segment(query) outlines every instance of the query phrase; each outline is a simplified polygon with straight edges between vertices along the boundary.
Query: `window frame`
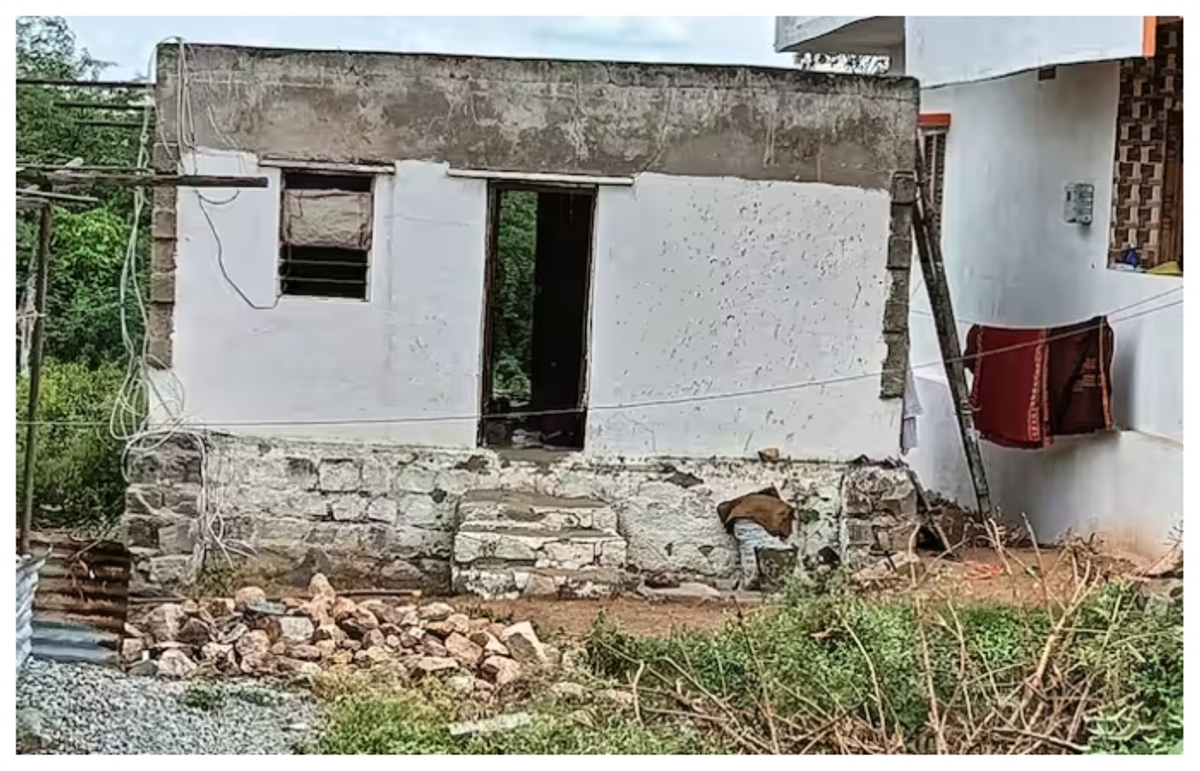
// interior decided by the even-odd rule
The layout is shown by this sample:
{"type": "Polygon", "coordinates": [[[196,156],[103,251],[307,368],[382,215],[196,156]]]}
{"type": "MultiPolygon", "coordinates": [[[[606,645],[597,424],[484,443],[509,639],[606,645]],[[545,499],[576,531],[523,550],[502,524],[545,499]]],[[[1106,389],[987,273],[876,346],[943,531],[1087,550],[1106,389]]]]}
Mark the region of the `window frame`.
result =
{"type": "Polygon", "coordinates": [[[928,183],[931,200],[929,202],[934,225],[940,241],[942,234],[945,186],[945,172],[947,145],[951,122],[950,113],[923,113],[918,116],[918,129],[922,152],[920,161],[923,165],[922,172],[928,183]]]}
{"type": "MultiPolygon", "coordinates": [[[[278,247],[275,271],[277,296],[286,300],[306,300],[370,302],[372,286],[371,275],[374,259],[374,209],[379,174],[363,169],[319,168],[282,166],[280,170],[278,247]],[[343,244],[290,243],[291,215],[289,211],[289,191],[342,193],[366,197],[365,216],[362,227],[365,231],[365,244],[361,247],[349,247],[343,244]],[[330,277],[305,279],[289,275],[286,270],[295,258],[288,256],[295,249],[317,252],[330,252],[337,251],[361,255],[362,284],[361,292],[340,294],[328,291],[288,291],[299,283],[329,286],[345,282],[330,277]]],[[[357,261],[344,261],[344,267],[358,269],[357,261]]],[[[358,280],[348,280],[357,290],[358,280]]],[[[338,260],[329,260],[330,265],[339,264],[338,260]]]]}

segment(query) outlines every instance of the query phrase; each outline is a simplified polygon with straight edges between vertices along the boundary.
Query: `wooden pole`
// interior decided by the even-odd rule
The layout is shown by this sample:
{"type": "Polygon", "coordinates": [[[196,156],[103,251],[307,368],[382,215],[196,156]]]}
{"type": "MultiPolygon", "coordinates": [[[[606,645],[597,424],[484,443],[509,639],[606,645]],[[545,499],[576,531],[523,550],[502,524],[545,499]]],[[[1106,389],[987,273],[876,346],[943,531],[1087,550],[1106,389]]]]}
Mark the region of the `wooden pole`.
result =
{"type": "Polygon", "coordinates": [[[266,177],[138,173],[113,173],[73,172],[69,170],[46,172],[25,168],[18,172],[18,176],[27,179],[31,182],[52,183],[57,186],[162,187],[223,188],[267,188],[270,182],[266,177]]]}
{"type": "Polygon", "coordinates": [[[914,234],[920,263],[930,302],[947,378],[959,425],[961,438],[980,513],[986,519],[992,515],[992,505],[977,432],[974,427],[973,414],[966,382],[965,368],[940,245],[940,235],[931,215],[930,206],[931,199],[920,141],[917,141],[917,193],[914,222],[914,234]]]}
{"type": "Polygon", "coordinates": [[[52,231],[53,208],[47,203],[42,206],[35,285],[35,315],[31,343],[26,437],[23,475],[24,487],[23,508],[19,531],[19,555],[29,555],[29,536],[31,527],[34,502],[37,425],[44,343],[44,323],[47,298],[52,231]]]}

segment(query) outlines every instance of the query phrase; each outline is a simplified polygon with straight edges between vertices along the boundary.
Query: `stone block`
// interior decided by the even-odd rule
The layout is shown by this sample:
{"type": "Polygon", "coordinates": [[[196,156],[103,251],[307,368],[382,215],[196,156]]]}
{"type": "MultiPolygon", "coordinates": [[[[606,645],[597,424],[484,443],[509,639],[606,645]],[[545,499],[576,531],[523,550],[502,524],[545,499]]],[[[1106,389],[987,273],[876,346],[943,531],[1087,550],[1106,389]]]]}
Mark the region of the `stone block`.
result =
{"type": "Polygon", "coordinates": [[[627,545],[624,539],[603,542],[598,545],[596,550],[597,554],[597,564],[604,567],[615,567],[622,568],[626,565],[627,559],[627,545]]]}
{"type": "Polygon", "coordinates": [[[903,397],[906,385],[906,374],[909,363],[909,342],[908,331],[902,332],[885,332],[883,336],[887,347],[881,376],[880,399],[897,399],[903,397]]]}
{"type": "Polygon", "coordinates": [[[151,259],[151,268],[155,271],[175,271],[176,262],[177,243],[174,238],[158,238],[153,241],[151,259]]]}
{"type": "Polygon", "coordinates": [[[917,497],[915,489],[905,467],[887,468],[879,466],[855,466],[848,470],[843,482],[842,511],[848,517],[868,517],[874,514],[891,514],[915,518],[917,507],[917,497]]]}
{"type": "Polygon", "coordinates": [[[909,271],[905,269],[893,269],[888,272],[890,277],[888,295],[885,302],[883,328],[886,333],[904,333],[908,328],[909,300],[909,271]]]}
{"type": "Polygon", "coordinates": [[[122,540],[127,546],[137,548],[158,549],[158,530],[161,520],[156,516],[149,516],[127,513],[122,520],[122,540]]]}
{"type": "Polygon", "coordinates": [[[435,489],[438,472],[436,468],[427,467],[418,461],[400,467],[393,479],[393,490],[398,493],[416,493],[429,494],[435,489]]]}
{"type": "Polygon", "coordinates": [[[261,508],[274,514],[294,518],[302,518],[319,521],[331,519],[333,515],[330,506],[330,501],[319,492],[299,491],[281,494],[274,491],[261,490],[254,494],[261,502],[261,508]]]}
{"type": "Polygon", "coordinates": [[[125,511],[127,515],[134,514],[149,514],[163,507],[163,498],[161,492],[155,485],[139,485],[135,484],[128,487],[126,491],[125,502],[125,511]]]}
{"type": "Polygon", "coordinates": [[[175,270],[163,272],[153,272],[150,277],[149,288],[149,297],[152,302],[161,303],[173,303],[175,296],[175,270]]]}
{"type": "Polygon", "coordinates": [[[566,540],[549,542],[543,546],[536,563],[536,567],[547,567],[577,570],[595,564],[597,543],[593,541],[575,541],[566,540]]]}
{"type": "Polygon", "coordinates": [[[164,524],[159,527],[157,533],[158,548],[165,554],[190,554],[194,551],[196,544],[194,522],[175,522],[168,524],[164,524]]]}
{"type": "Polygon", "coordinates": [[[307,543],[314,530],[315,526],[313,522],[303,519],[279,517],[254,518],[255,541],[265,546],[282,546],[297,545],[307,543]]]}
{"type": "Polygon", "coordinates": [[[317,467],[312,459],[301,457],[286,457],[284,461],[286,481],[289,485],[305,490],[316,490],[318,483],[318,476],[317,467]]]}
{"type": "Polygon", "coordinates": [[[366,507],[366,518],[371,521],[389,524],[395,524],[397,517],[397,506],[395,501],[388,497],[381,496],[368,500],[366,507]]]}
{"type": "Polygon", "coordinates": [[[367,518],[367,510],[370,500],[356,494],[336,495],[327,497],[325,501],[333,520],[343,522],[361,522],[367,518]]]}
{"type": "Polygon", "coordinates": [[[390,465],[381,458],[370,458],[364,461],[362,468],[362,481],[361,490],[378,495],[392,492],[392,471],[390,465]]]}
{"type": "Polygon", "coordinates": [[[409,526],[436,529],[451,529],[456,525],[452,506],[447,502],[436,504],[429,493],[400,492],[394,496],[397,524],[409,526]]]}
{"type": "Polygon", "coordinates": [[[171,555],[152,557],[145,560],[145,570],[149,583],[159,585],[186,585],[194,582],[198,568],[198,564],[194,556],[190,555],[171,555]]]}
{"type": "Polygon", "coordinates": [[[353,460],[341,459],[337,460],[322,460],[318,467],[318,484],[321,491],[328,492],[348,492],[361,490],[362,484],[362,469],[359,463],[353,460]]]}
{"type": "Polygon", "coordinates": [[[542,543],[538,540],[532,541],[517,537],[512,537],[500,531],[465,531],[460,529],[454,540],[454,561],[460,564],[468,564],[483,560],[495,560],[524,563],[533,565],[538,558],[537,549],[542,543]]]}
{"type": "Polygon", "coordinates": [[[410,559],[419,557],[446,560],[450,559],[453,551],[454,535],[449,531],[407,526],[397,526],[391,532],[391,542],[388,552],[401,557],[410,559]]]}
{"type": "Polygon", "coordinates": [[[199,498],[201,489],[199,484],[180,484],[159,487],[164,508],[176,514],[193,517],[199,515],[199,498]]]}

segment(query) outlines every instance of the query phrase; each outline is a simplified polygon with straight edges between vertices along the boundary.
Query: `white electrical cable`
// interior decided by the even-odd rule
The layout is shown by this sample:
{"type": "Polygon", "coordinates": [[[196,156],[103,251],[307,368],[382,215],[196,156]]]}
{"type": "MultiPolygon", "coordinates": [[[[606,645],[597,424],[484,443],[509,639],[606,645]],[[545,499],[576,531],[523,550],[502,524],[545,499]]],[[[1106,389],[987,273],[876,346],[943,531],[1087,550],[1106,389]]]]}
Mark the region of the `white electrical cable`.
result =
{"type": "MultiPolygon", "coordinates": [[[[128,484],[127,470],[133,456],[148,454],[181,437],[196,447],[200,460],[200,482],[197,502],[198,520],[202,533],[200,548],[217,545],[227,562],[232,563],[231,553],[248,557],[254,550],[225,539],[225,524],[218,507],[210,504],[208,479],[210,460],[207,450],[207,432],[194,430],[183,424],[184,396],[182,383],[168,368],[153,368],[164,374],[173,393],[164,393],[152,368],[149,347],[149,316],[138,280],[137,250],[139,226],[146,199],[144,189],[138,186],[134,191],[134,207],[130,236],[122,269],[119,290],[122,341],[129,363],[110,418],[109,429],[113,437],[123,442],[122,467],[128,484]],[[143,332],[139,346],[130,330],[128,302],[131,298],[141,319],[143,332]],[[153,427],[146,425],[151,408],[161,411],[167,418],[153,427]]],[[[176,121],[180,150],[174,157],[175,165],[182,170],[185,166],[183,148],[194,148],[194,131],[185,65],[186,48],[182,39],[174,38],[159,43],[177,42],[179,46],[179,76],[176,121]]],[[[149,103],[145,108],[136,167],[140,170],[150,170],[150,118],[154,105],[149,103]]],[[[161,145],[170,152],[160,119],[156,124],[161,145]]],[[[226,202],[207,202],[222,206],[236,199],[238,192],[226,202]]],[[[155,63],[153,54],[147,71],[153,72],[155,63]]],[[[206,199],[195,190],[203,206],[206,199]]]]}

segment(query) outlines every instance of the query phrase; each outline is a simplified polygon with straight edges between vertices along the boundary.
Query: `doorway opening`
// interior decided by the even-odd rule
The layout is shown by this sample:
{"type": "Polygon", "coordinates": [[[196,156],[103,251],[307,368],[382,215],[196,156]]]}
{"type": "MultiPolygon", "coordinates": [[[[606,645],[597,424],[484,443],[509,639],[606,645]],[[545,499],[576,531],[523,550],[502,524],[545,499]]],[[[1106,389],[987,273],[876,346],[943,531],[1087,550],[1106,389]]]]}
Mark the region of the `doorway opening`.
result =
{"type": "Polygon", "coordinates": [[[594,188],[545,186],[493,183],[489,191],[488,247],[482,400],[479,445],[496,449],[582,450],[586,415],[586,382],[592,236],[596,196],[594,188]]]}

